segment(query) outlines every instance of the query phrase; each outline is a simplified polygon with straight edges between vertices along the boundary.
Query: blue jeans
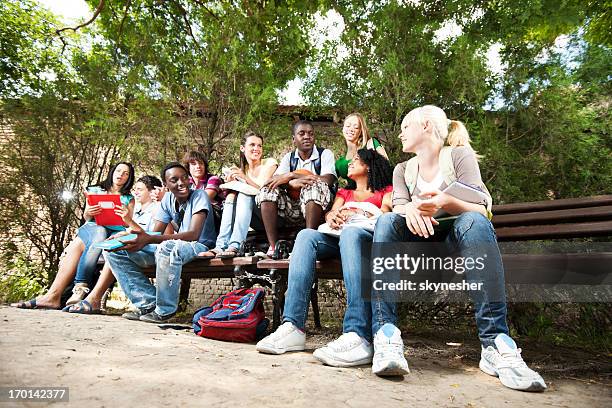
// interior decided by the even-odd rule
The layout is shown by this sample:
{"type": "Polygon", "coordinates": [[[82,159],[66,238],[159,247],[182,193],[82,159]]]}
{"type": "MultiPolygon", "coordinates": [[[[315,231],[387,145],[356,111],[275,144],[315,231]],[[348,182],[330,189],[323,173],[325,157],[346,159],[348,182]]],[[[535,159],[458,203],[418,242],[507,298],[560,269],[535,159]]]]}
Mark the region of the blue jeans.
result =
{"type": "Polygon", "coordinates": [[[107,259],[118,282],[126,295],[135,306],[142,311],[149,311],[154,308],[156,313],[162,317],[170,315],[177,311],[179,297],[182,266],[191,261],[199,252],[208,251],[207,247],[199,242],[176,240],[167,240],[158,245],[154,253],[149,245],[138,252],[128,252],[124,250],[108,253],[107,259]],[[141,268],[148,267],[156,264],[156,285],[154,286],[142,272],[141,268]]]}
{"type": "Polygon", "coordinates": [[[95,222],[87,222],[78,229],[77,234],[79,238],[83,241],[85,247],[78,264],[75,279],[75,283],[86,283],[91,287],[93,283],[94,274],[96,270],[98,260],[102,252],[102,249],[96,248],[92,245],[103,241],[111,235],[111,231],[102,226],[97,225],[95,222]]]}
{"type": "MultiPolygon", "coordinates": [[[[471,292],[474,303],[476,323],[478,328],[480,341],[484,347],[493,346],[495,337],[501,333],[509,334],[506,320],[507,308],[505,300],[504,275],[503,265],[497,244],[495,232],[490,221],[480,213],[472,212],[467,212],[460,215],[455,221],[451,229],[445,237],[433,237],[443,240],[451,250],[457,249],[462,257],[477,257],[482,256],[482,247],[487,248],[487,267],[482,272],[478,272],[475,268],[466,270],[466,277],[468,282],[483,282],[482,291],[475,296],[471,292]],[[487,301],[487,293],[496,293],[495,301],[487,301]]],[[[422,241],[423,238],[413,235],[406,226],[405,218],[397,214],[388,213],[381,216],[378,220],[375,228],[373,242],[399,242],[422,241]]],[[[378,292],[373,292],[372,309],[372,333],[376,333],[385,322],[396,325],[397,319],[396,304],[382,299],[378,292]]]]}
{"type": "Polygon", "coordinates": [[[242,193],[237,193],[233,203],[226,199],[223,209],[220,228],[215,247],[225,250],[231,247],[235,249],[239,249],[242,242],[246,239],[251,221],[255,200],[254,196],[250,196],[242,193]]]}
{"type": "Polygon", "coordinates": [[[315,276],[316,259],[323,259],[337,257],[340,253],[339,244],[338,239],[321,233],[313,229],[303,229],[297,235],[290,260],[287,291],[285,295],[285,301],[283,317],[283,322],[290,322],[299,328],[303,330],[305,327],[310,299],[310,292],[314,282],[315,276]]]}
{"type": "Polygon", "coordinates": [[[343,333],[355,332],[362,337],[370,340],[370,306],[361,295],[361,244],[372,240],[372,234],[360,228],[354,227],[348,227],[343,230],[339,239],[319,232],[312,229],[303,229],[296,238],[290,262],[288,280],[288,288],[286,294],[283,321],[292,323],[303,331],[305,327],[310,299],[310,291],[313,285],[315,277],[315,264],[317,260],[336,257],[341,254],[342,265],[347,295],[347,308],[344,318],[343,333]]]}

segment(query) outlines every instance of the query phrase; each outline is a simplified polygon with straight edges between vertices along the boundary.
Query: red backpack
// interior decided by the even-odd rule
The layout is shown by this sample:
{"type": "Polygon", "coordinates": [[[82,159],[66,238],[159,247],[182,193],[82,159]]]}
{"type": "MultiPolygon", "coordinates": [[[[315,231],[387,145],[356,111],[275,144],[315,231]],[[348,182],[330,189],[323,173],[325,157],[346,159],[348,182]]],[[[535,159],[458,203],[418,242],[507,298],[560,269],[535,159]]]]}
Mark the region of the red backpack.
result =
{"type": "Polygon", "coordinates": [[[265,295],[264,289],[260,288],[253,289],[240,289],[232,291],[220,297],[211,306],[200,308],[193,316],[193,328],[196,335],[213,339],[237,342],[252,342],[264,335],[268,326],[269,322],[265,317],[263,302],[265,295]]]}

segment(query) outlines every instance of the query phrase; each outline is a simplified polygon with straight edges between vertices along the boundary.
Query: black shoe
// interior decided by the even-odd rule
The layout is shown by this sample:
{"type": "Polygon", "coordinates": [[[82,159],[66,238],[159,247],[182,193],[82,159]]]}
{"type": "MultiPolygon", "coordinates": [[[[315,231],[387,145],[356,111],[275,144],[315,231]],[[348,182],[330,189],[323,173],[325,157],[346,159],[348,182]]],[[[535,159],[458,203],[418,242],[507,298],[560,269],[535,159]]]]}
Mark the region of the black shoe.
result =
{"type": "Polygon", "coordinates": [[[172,313],[170,314],[165,316],[161,316],[159,315],[154,311],[151,312],[140,316],[139,320],[142,321],[152,323],[162,323],[168,320],[173,317],[176,313],[172,313]]]}
{"type": "Polygon", "coordinates": [[[135,311],[130,311],[122,314],[122,317],[129,320],[133,320],[137,321],[140,320],[140,317],[147,314],[151,313],[154,309],[142,310],[139,309],[135,311]]]}

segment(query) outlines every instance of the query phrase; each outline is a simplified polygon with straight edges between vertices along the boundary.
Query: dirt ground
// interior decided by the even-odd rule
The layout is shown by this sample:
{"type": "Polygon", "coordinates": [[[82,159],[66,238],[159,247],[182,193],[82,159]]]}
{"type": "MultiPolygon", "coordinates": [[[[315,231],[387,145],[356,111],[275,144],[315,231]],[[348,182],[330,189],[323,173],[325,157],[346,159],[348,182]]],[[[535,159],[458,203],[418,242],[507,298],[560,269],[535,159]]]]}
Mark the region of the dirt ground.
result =
{"type": "MultiPolygon", "coordinates": [[[[523,346],[525,359],[544,376],[549,388],[543,393],[536,394],[513,391],[502,386],[497,379],[478,371],[478,344],[460,339],[405,336],[406,352],[412,373],[402,379],[383,379],[372,375],[369,367],[341,369],[322,366],[311,357],[312,350],[337,335],[336,330],[323,329],[308,338],[307,351],[279,356],[260,355],[251,344],[226,343],[197,337],[191,331],[177,327],[164,329],[156,325],[125,320],[117,316],[84,316],[52,311],[29,311],[0,306],[1,325],[0,334],[0,386],[68,386],[70,402],[52,404],[83,407],[196,406],[216,407],[255,406],[283,407],[288,406],[355,407],[501,407],[611,407],[610,355],[598,356],[560,349],[539,350],[536,345],[523,346]],[[459,341],[462,345],[454,346],[445,343],[459,341]]],[[[0,402],[0,406],[45,406],[34,402],[17,404],[0,402]]]]}

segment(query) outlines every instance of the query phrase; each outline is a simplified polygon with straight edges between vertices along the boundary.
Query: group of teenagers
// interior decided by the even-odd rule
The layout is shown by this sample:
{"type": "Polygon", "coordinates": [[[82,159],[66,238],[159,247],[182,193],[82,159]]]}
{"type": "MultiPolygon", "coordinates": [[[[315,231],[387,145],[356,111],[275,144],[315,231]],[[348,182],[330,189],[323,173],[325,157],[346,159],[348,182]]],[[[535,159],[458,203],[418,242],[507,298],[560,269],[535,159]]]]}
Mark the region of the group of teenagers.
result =
{"type": "Polygon", "coordinates": [[[248,131],[240,143],[240,164],[227,169],[223,178],[209,174],[206,157],[198,152],[188,152],[181,162],[168,163],[161,172],[161,180],[154,176],[144,176],[135,181],[133,166],[124,162],[114,165],[105,180],[88,191],[120,194],[123,207],[115,210],[129,229],[98,226],[93,220],[103,209],[87,205],[84,212],[85,224],[79,228],[77,236],[68,246],[56,277],[47,294],[13,306],[29,309],[39,308],[60,309],[63,290],[74,282],[72,295],[62,310],[73,313],[98,313],[115,278],[136,309],[123,314],[123,318],[161,324],[177,312],[182,266],[197,257],[236,257],[250,227],[265,230],[268,243],[267,257],[274,255],[279,226],[305,227],[298,234],[291,254],[282,324],[275,331],[257,343],[256,348],[260,353],[275,354],[304,350],[307,315],[317,260],[340,257],[347,299],[342,336],[315,351],[312,356],[326,365],[344,367],[371,364],[373,373],[382,376],[404,375],[409,372],[398,322],[396,302],[373,291],[370,299],[362,297],[362,263],[364,243],[423,242],[436,241],[465,256],[475,255],[483,245],[493,246],[485,270],[467,269],[467,280],[483,282],[482,290],[473,299],[479,338],[482,346],[480,368],[489,375],[497,376],[506,387],[526,391],[541,391],[547,388],[543,378],[524,363],[520,349],[509,335],[504,287],[504,270],[491,221],[491,199],[481,177],[476,154],[470,145],[468,132],[461,122],[449,119],[443,110],[430,104],[410,111],[403,119],[399,136],[404,153],[415,153],[415,157],[392,168],[382,143],[370,135],[363,117],[356,112],[345,118],[342,131],[346,144],[346,153],[337,160],[331,150],[315,145],[315,129],[307,120],[294,123],[291,136],[296,149],[286,154],[279,163],[273,158],[263,158],[263,136],[248,131]],[[467,202],[443,192],[449,183],[445,162],[451,163],[454,179],[486,193],[483,202],[467,202]],[[105,264],[96,282],[94,276],[102,250],[94,244],[129,232],[137,235],[118,250],[104,252],[105,264]],[[355,215],[368,218],[376,215],[354,203],[368,203],[378,209],[373,231],[348,222],[355,215]],[[451,228],[439,231],[434,215],[441,211],[456,216],[451,228]],[[156,265],[155,285],[142,273],[142,268],[156,265]],[[321,223],[338,232],[332,235],[318,231],[321,223]],[[336,190],[340,178],[346,180],[346,187],[336,190]]]}

